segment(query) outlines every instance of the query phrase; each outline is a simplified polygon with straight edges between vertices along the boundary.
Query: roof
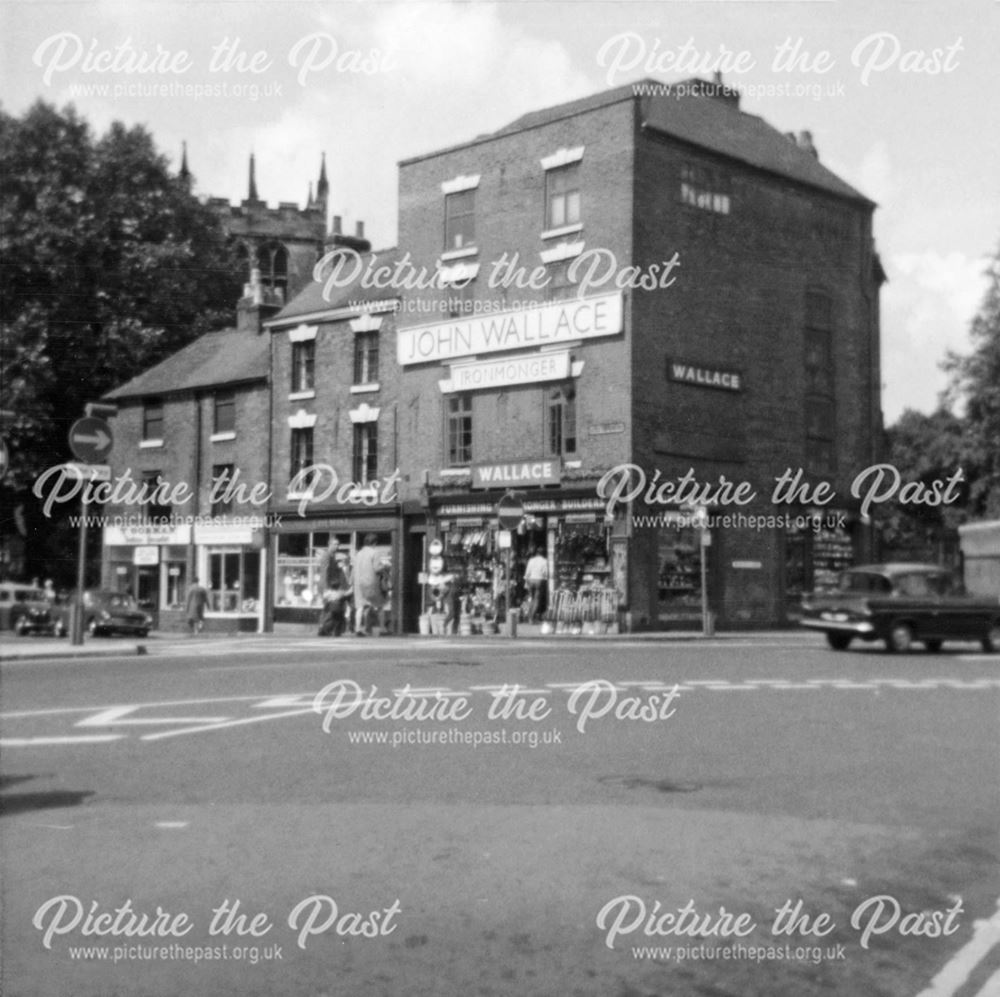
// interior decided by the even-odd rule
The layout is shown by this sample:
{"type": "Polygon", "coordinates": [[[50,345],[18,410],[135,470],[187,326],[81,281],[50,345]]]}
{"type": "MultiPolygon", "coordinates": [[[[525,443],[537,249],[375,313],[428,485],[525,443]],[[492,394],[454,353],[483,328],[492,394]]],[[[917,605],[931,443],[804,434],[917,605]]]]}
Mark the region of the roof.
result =
{"type": "Polygon", "coordinates": [[[161,362],[103,396],[112,399],[125,399],[134,397],[181,392],[198,388],[214,387],[254,380],[266,380],[269,369],[269,338],[249,330],[226,329],[222,331],[207,333],[161,362]]]}
{"type": "Polygon", "coordinates": [[[268,327],[285,324],[292,319],[344,309],[363,311],[366,304],[391,301],[399,297],[399,290],[391,287],[374,287],[372,278],[376,277],[379,283],[386,283],[379,273],[384,268],[394,268],[401,256],[395,247],[359,254],[354,250],[346,250],[357,257],[344,263],[336,284],[327,289],[327,281],[312,280],[275,316],[264,324],[268,327]],[[352,276],[353,280],[343,286],[338,286],[352,276]]]}
{"type": "MultiPolygon", "coordinates": [[[[868,205],[874,203],[819,162],[815,155],[757,116],[739,110],[738,89],[723,86],[720,95],[711,95],[719,85],[703,80],[686,80],[670,85],[649,78],[523,115],[504,127],[453,148],[482,143],[622,102],[639,102],[641,123],[644,127],[747,164],[868,205]],[[676,87],[685,87],[684,96],[677,97],[676,87]]],[[[402,162],[408,163],[429,157],[419,156],[402,162]]]]}

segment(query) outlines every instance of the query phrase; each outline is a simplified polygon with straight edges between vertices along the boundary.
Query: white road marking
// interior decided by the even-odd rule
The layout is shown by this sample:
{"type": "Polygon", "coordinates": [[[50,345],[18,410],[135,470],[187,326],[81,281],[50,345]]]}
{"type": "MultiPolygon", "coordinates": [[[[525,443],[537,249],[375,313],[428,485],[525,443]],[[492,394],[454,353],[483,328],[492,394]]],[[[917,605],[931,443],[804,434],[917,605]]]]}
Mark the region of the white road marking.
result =
{"type": "Polygon", "coordinates": [[[48,737],[8,738],[0,738],[0,748],[62,745],[77,745],[106,743],[124,738],[124,734],[110,734],[106,735],[54,736],[48,737]]]}
{"type": "Polygon", "coordinates": [[[189,826],[189,822],[185,821],[160,821],[155,822],[154,826],[161,829],[183,829],[189,826]]]}
{"type": "Polygon", "coordinates": [[[120,706],[111,708],[76,722],[75,727],[101,727],[117,725],[145,725],[179,723],[184,724],[219,722],[226,721],[229,717],[165,717],[133,718],[128,715],[143,707],[139,706],[120,706]]]}
{"type": "Polygon", "coordinates": [[[973,997],[1000,997],[1000,970],[997,970],[987,981],[983,988],[973,997]]]}
{"type": "Polygon", "coordinates": [[[311,706],[307,708],[260,716],[256,716],[218,723],[183,728],[151,734],[143,735],[141,740],[148,741],[153,741],[171,737],[222,729],[250,724],[265,721],[309,714],[314,712],[311,706]]]}
{"type": "MultiPolygon", "coordinates": [[[[932,980],[930,986],[919,993],[916,997],[952,997],[966,983],[975,967],[1000,940],[1000,901],[998,901],[996,913],[988,920],[981,919],[974,922],[972,938],[962,947],[932,980]]],[[[999,977],[997,973],[977,997],[988,997],[997,993],[996,989],[990,990],[990,983],[999,977]]]]}

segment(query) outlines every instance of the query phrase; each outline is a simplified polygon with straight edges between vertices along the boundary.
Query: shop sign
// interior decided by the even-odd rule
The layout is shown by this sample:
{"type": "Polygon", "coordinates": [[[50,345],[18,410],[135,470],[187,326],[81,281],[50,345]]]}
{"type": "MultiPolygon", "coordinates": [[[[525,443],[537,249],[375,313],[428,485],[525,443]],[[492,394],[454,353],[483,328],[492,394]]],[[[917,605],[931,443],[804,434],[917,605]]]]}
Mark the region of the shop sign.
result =
{"type": "Polygon", "coordinates": [[[622,294],[617,292],[580,299],[570,299],[534,308],[516,310],[399,330],[397,342],[397,359],[401,366],[509,350],[524,349],[614,335],[623,330],[622,294]]]}
{"type": "MultiPolygon", "coordinates": [[[[525,498],[522,503],[525,513],[543,513],[580,512],[592,510],[605,510],[606,501],[595,496],[583,498],[525,498]]],[[[495,506],[481,502],[465,504],[453,503],[439,506],[436,510],[438,516],[446,518],[477,514],[491,517],[495,515],[495,506]]],[[[444,529],[444,521],[438,524],[444,529]]]]}
{"type": "Polygon", "coordinates": [[[732,562],[732,568],[739,570],[760,570],[762,567],[762,561],[740,560],[736,560],[732,562]]]}
{"type": "Polygon", "coordinates": [[[737,392],[742,391],[742,376],[740,372],[726,369],[704,367],[677,360],[667,359],[667,376],[670,381],[737,392]]]}
{"type": "Polygon", "coordinates": [[[505,387],[514,385],[567,379],[570,375],[570,357],[568,351],[511,356],[502,360],[466,362],[451,365],[451,379],[439,382],[442,393],[446,393],[505,387]]]}
{"type": "Polygon", "coordinates": [[[588,435],[593,436],[621,434],[625,432],[626,427],[624,422],[605,422],[607,423],[590,424],[588,427],[588,435]]]}
{"type": "Polygon", "coordinates": [[[215,524],[195,525],[194,540],[197,545],[222,545],[226,544],[259,545],[261,541],[261,528],[252,524],[226,523],[228,524],[215,524]]]}
{"type": "Polygon", "coordinates": [[[140,524],[126,527],[104,526],[104,545],[112,546],[182,545],[189,543],[191,536],[191,526],[187,524],[182,525],[140,524]]]}
{"type": "Polygon", "coordinates": [[[499,486],[520,486],[558,484],[561,478],[561,463],[559,459],[539,459],[506,463],[477,464],[472,466],[472,478],[471,487],[477,489],[487,489],[499,486]]]}
{"type": "Polygon", "coordinates": [[[592,523],[596,521],[597,517],[597,513],[567,513],[564,518],[566,523],[592,523]]]}
{"type": "Polygon", "coordinates": [[[153,566],[159,563],[159,546],[135,546],[133,550],[133,564],[137,566],[153,566]]]}

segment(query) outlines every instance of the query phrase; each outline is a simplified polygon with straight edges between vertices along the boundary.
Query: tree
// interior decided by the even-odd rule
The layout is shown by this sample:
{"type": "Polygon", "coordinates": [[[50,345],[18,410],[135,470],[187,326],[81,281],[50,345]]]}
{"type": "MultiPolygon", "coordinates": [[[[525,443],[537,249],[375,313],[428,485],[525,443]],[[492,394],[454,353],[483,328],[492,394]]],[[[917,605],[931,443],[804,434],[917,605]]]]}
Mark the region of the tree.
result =
{"type": "MultiPolygon", "coordinates": [[[[0,111],[0,256],[3,288],[0,298],[0,370],[4,409],[13,412],[3,430],[11,451],[10,471],[0,487],[0,504],[25,504],[29,529],[32,524],[31,484],[41,471],[68,458],[67,431],[85,404],[155,363],[208,330],[228,323],[240,292],[240,275],[217,214],[194,198],[186,182],[173,176],[146,129],[115,124],[98,140],[71,106],[60,111],[40,100],[19,119],[0,111]]],[[[28,571],[45,569],[42,554],[28,571]]]]}
{"type": "Polygon", "coordinates": [[[1000,517],[1000,246],[987,271],[989,283],[982,305],[971,326],[970,335],[974,350],[966,356],[949,353],[944,368],[952,375],[948,398],[954,403],[964,403],[964,433],[962,459],[977,470],[970,491],[969,513],[976,517],[1000,517]]]}

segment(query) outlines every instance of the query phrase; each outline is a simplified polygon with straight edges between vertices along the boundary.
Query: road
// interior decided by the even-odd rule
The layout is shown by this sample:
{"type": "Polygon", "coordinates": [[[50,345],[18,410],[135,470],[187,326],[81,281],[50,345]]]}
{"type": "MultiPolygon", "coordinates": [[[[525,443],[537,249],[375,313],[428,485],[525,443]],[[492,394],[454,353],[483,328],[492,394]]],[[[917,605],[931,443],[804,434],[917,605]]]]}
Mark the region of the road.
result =
{"type": "Polygon", "coordinates": [[[7,663],[2,670],[3,990],[18,997],[140,995],[311,995],[679,997],[855,997],[991,997],[1000,991],[1000,870],[998,866],[1000,657],[960,645],[953,653],[891,656],[872,649],[832,653],[812,634],[685,642],[478,639],[199,641],[164,644],[148,657],[7,663]]]}

